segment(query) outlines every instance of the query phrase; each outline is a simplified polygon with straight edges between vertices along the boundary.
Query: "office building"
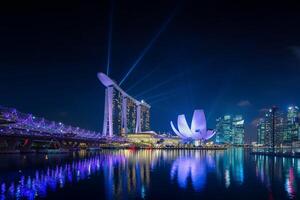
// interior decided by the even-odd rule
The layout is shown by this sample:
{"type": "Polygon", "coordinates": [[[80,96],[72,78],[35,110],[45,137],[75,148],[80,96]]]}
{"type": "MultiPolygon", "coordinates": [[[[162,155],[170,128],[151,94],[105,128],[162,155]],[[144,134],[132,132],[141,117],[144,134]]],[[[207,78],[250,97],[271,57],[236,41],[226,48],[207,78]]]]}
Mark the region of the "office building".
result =
{"type": "Polygon", "coordinates": [[[244,121],[243,117],[241,115],[237,115],[232,117],[231,115],[225,115],[225,116],[217,118],[216,121],[216,143],[223,144],[241,145],[244,144],[244,136],[245,132],[244,121]]]}

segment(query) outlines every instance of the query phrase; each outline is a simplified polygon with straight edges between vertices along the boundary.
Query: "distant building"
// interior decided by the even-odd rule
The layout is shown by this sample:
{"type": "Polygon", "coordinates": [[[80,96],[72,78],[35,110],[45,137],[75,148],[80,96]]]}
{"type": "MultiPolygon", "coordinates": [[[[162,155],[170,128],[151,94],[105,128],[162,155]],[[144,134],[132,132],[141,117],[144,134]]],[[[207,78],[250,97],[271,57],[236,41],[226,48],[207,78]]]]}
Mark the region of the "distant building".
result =
{"type": "Polygon", "coordinates": [[[284,143],[291,143],[299,140],[300,127],[299,124],[299,116],[298,118],[299,112],[299,108],[296,106],[291,106],[288,108],[286,122],[286,126],[284,131],[283,140],[284,143]]]}
{"type": "Polygon", "coordinates": [[[242,116],[238,115],[233,117],[230,115],[225,115],[225,116],[217,118],[216,121],[216,143],[225,144],[230,144],[239,145],[244,144],[244,135],[245,131],[244,124],[244,120],[242,116]]]}
{"type": "Polygon", "coordinates": [[[285,118],[283,113],[277,107],[273,107],[267,111],[264,115],[264,117],[260,119],[257,125],[257,136],[258,141],[257,142],[258,144],[262,144],[266,146],[276,146],[280,146],[283,142],[283,137],[285,133],[285,118]]]}
{"type": "Polygon", "coordinates": [[[266,144],[265,143],[266,127],[266,120],[265,118],[261,118],[260,120],[259,118],[259,121],[257,125],[257,144],[262,145],[266,144]]]}
{"type": "Polygon", "coordinates": [[[244,132],[245,134],[244,120],[242,116],[240,115],[236,115],[238,116],[233,117],[232,124],[232,140],[233,144],[240,145],[244,144],[244,132]]]}
{"type": "Polygon", "coordinates": [[[216,142],[219,143],[224,144],[231,143],[232,138],[230,137],[232,136],[231,131],[231,116],[229,115],[225,115],[225,116],[217,118],[216,123],[216,142]]]}

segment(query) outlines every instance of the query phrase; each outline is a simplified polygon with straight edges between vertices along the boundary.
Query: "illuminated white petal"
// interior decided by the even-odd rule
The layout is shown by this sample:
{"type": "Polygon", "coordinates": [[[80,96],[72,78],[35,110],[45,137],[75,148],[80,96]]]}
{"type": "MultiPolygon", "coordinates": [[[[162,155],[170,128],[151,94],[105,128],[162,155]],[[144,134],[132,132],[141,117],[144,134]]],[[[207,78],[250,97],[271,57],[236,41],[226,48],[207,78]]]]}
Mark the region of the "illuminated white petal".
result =
{"type": "Polygon", "coordinates": [[[206,125],[206,120],[205,115],[203,110],[195,110],[193,116],[191,126],[191,131],[196,134],[196,138],[197,137],[203,138],[203,135],[205,135],[207,130],[206,125]]]}
{"type": "Polygon", "coordinates": [[[170,122],[173,132],[174,130],[175,134],[182,138],[185,138],[185,136],[178,131],[175,127],[172,121],[170,122]]]}
{"type": "Polygon", "coordinates": [[[187,137],[192,137],[193,135],[188,125],[186,120],[185,115],[179,115],[178,118],[178,120],[177,120],[179,132],[187,137]]]}
{"type": "Polygon", "coordinates": [[[195,110],[193,116],[191,126],[191,128],[189,127],[185,117],[185,115],[179,115],[177,120],[178,130],[174,126],[173,122],[170,122],[172,128],[175,133],[180,137],[184,139],[188,138],[196,140],[207,140],[211,138],[216,133],[212,130],[207,130],[206,124],[206,120],[205,115],[203,110],[195,110]]]}
{"type": "Polygon", "coordinates": [[[214,136],[215,132],[214,130],[207,130],[206,135],[204,139],[207,140],[214,136]]]}

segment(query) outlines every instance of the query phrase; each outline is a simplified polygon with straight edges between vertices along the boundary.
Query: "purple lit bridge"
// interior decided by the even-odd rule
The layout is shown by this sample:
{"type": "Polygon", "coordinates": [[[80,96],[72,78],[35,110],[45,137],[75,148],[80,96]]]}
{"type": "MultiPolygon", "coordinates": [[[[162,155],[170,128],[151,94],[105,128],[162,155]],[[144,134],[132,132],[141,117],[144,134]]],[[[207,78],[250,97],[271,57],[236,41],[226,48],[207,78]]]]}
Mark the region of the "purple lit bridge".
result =
{"type": "Polygon", "coordinates": [[[19,112],[13,108],[8,108],[0,106],[0,150],[18,150],[16,149],[27,150],[37,148],[64,149],[92,148],[96,148],[100,146],[100,144],[119,143],[126,142],[124,138],[115,136],[113,137],[104,137],[100,133],[66,125],[60,122],[49,121],[43,118],[39,118],[32,115],[19,112]]]}

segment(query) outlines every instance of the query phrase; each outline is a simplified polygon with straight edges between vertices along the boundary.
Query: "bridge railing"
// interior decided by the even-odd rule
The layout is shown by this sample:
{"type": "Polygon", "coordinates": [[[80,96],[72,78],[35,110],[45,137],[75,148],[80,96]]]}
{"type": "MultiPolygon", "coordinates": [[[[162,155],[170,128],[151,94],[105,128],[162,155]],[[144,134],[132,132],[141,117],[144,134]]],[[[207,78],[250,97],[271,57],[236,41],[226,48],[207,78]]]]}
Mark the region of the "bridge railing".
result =
{"type": "Polygon", "coordinates": [[[83,129],[64,124],[60,122],[51,121],[41,118],[35,116],[31,114],[22,113],[13,108],[7,108],[0,105],[0,117],[8,122],[11,122],[4,126],[0,127],[0,134],[4,134],[4,129],[7,134],[12,134],[17,131],[19,134],[28,135],[32,134],[46,136],[50,135],[64,137],[69,137],[87,139],[97,139],[101,138],[101,134],[97,132],[83,129]]]}

